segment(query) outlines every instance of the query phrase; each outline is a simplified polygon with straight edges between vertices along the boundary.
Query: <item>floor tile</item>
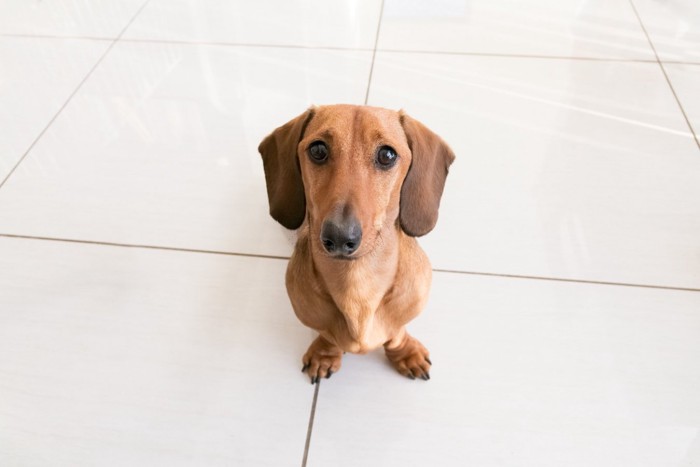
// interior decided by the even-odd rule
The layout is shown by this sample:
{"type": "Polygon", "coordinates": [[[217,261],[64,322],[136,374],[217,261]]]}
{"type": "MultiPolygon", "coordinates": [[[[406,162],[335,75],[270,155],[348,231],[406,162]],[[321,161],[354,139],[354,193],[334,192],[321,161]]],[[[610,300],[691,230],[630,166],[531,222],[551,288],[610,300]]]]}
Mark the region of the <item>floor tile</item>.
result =
{"type": "Polygon", "coordinates": [[[274,48],[122,43],[115,46],[0,192],[0,233],[6,233],[269,254],[287,255],[292,251],[287,232],[269,217],[262,164],[257,148],[264,135],[304,111],[311,103],[362,102],[366,89],[372,52],[274,48]]]}
{"type": "Polygon", "coordinates": [[[3,13],[0,17],[0,34],[44,35],[115,38],[129,22],[144,2],[144,0],[54,0],[50,1],[32,0],[1,0],[0,7],[3,13]]]}
{"type": "Polygon", "coordinates": [[[695,132],[696,137],[700,138],[700,65],[671,64],[667,63],[664,67],[687,116],[695,132]]]}
{"type": "Polygon", "coordinates": [[[541,0],[528,2],[479,0],[472,1],[444,0],[429,2],[386,0],[378,45],[380,49],[395,50],[503,54],[638,59],[654,59],[653,53],[628,0],[596,0],[583,2],[575,0],[541,0]]]}
{"type": "Polygon", "coordinates": [[[700,257],[700,153],[658,64],[489,57],[441,56],[424,54],[378,53],[369,98],[370,104],[395,108],[402,107],[446,139],[458,155],[448,178],[436,230],[422,240],[436,268],[699,288],[700,272],[694,259],[700,257]]]}
{"type": "Polygon", "coordinates": [[[700,63],[700,3],[693,0],[678,0],[670,1],[648,0],[632,0],[635,6],[658,54],[662,60],[675,61],[686,61],[700,63]]]}
{"type": "Polygon", "coordinates": [[[79,84],[109,45],[103,42],[62,39],[56,40],[32,38],[0,37],[0,110],[0,126],[3,130],[0,140],[0,183],[4,179],[22,156],[79,84]],[[51,80],[47,80],[46,76],[51,76],[51,80]]]}
{"type": "Polygon", "coordinates": [[[313,390],[299,370],[300,358],[313,335],[295,319],[283,287],[285,261],[0,238],[0,440],[0,465],[44,466],[107,465],[229,466],[234,465],[298,465],[302,457],[313,390]]]}
{"type": "Polygon", "coordinates": [[[124,35],[128,38],[191,41],[219,42],[247,44],[357,48],[374,48],[381,5],[381,0],[364,0],[360,2],[345,0],[328,1],[320,0],[304,1],[298,0],[282,2],[271,0],[248,2],[241,0],[152,0],[124,35]]]}
{"type": "Polygon", "coordinates": [[[700,3],[693,0],[360,0],[258,0],[0,0],[0,184],[31,146],[28,156],[0,189],[0,466],[284,466],[301,464],[314,389],[300,370],[300,358],[315,335],[296,320],[284,289],[285,261],[273,258],[13,238],[7,234],[279,256],[291,254],[294,235],[269,218],[262,164],[256,147],[264,136],[312,104],[363,103],[368,89],[370,104],[405,110],[444,137],[458,154],[449,174],[437,228],[420,241],[437,270],[428,309],[408,329],[431,350],[432,381],[409,381],[395,373],[381,352],[344,356],[342,371],[321,383],[308,466],[390,466],[687,467],[700,465],[700,201],[700,152],[675,97],[698,134],[700,121],[700,3]],[[507,274],[686,288],[694,291],[512,278],[507,274]],[[674,95],[659,65],[647,35],[664,64],[674,95]],[[439,272],[446,269],[489,273],[493,276],[439,272]],[[89,73],[121,31],[125,35],[89,73]]]}
{"type": "Polygon", "coordinates": [[[309,466],[390,466],[423,465],[458,466],[470,465],[508,467],[513,466],[691,466],[700,459],[700,368],[696,363],[700,357],[700,293],[481,277],[437,273],[427,310],[408,329],[430,349],[433,365],[430,382],[411,381],[393,372],[381,352],[364,356],[346,356],[340,371],[321,385],[309,455],[309,466]]]}

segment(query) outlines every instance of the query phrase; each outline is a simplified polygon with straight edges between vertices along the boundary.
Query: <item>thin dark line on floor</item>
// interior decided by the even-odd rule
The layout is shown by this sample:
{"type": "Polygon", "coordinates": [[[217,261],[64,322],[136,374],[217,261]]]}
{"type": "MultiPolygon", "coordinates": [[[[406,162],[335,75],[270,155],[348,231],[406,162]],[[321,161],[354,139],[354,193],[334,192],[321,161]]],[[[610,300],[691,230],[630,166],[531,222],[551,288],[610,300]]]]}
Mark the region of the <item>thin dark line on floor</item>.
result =
{"type": "Polygon", "coordinates": [[[26,38],[49,39],[56,39],[79,40],[108,41],[114,41],[116,38],[108,37],[84,36],[63,35],[43,34],[34,34],[12,33],[0,33],[0,37],[26,38]]]}
{"type": "Polygon", "coordinates": [[[648,32],[632,0],[628,0],[650,45],[655,55],[656,60],[668,84],[680,110],[699,150],[700,148],[700,139],[696,133],[678,96],[675,90],[662,61],[661,60],[648,32]]]}
{"type": "MultiPolygon", "coordinates": [[[[206,254],[279,260],[288,261],[290,256],[257,254],[214,250],[173,247],[139,244],[133,244],[99,241],[72,239],[14,234],[0,233],[0,238],[8,238],[56,242],[127,248],[132,248],[189,253],[206,254]]],[[[554,277],[496,273],[434,268],[433,272],[492,277],[498,277],[516,279],[550,281],[615,286],[646,288],[680,291],[700,292],[700,288],[692,288],[646,284],[640,284],[606,281],[599,281],[580,279],[558,278],[554,277]]]]}
{"type": "Polygon", "coordinates": [[[326,46],[311,46],[292,44],[266,44],[237,42],[215,41],[199,41],[154,39],[123,38],[120,42],[143,43],[168,44],[187,45],[198,46],[196,45],[215,46],[234,47],[243,48],[247,47],[256,48],[287,49],[314,50],[321,50],[359,52],[369,52],[374,50],[370,48],[356,47],[326,46]]]}
{"type": "Polygon", "coordinates": [[[678,60],[662,60],[662,63],[667,64],[690,65],[693,66],[700,66],[700,62],[693,62],[678,60]]]}
{"type": "Polygon", "coordinates": [[[377,52],[377,47],[380,34],[381,25],[383,16],[384,4],[384,0],[382,0],[380,7],[380,13],[376,33],[375,40],[372,57],[369,74],[366,92],[364,100],[364,104],[367,105],[369,96],[373,73],[374,66],[377,52]]]}
{"type": "MultiPolygon", "coordinates": [[[[645,59],[602,57],[584,57],[551,55],[519,54],[480,52],[469,52],[430,50],[402,49],[383,49],[364,47],[318,46],[312,46],[293,44],[279,44],[271,43],[267,44],[238,42],[194,40],[134,38],[126,38],[120,37],[119,42],[192,45],[243,47],[272,48],[316,50],[375,52],[382,52],[412,54],[429,54],[459,56],[491,57],[500,58],[524,58],[561,60],[644,63],[657,63],[657,59],[645,59]]],[[[105,41],[114,41],[114,38],[106,37],[39,34],[0,33],[0,37],[59,39],[105,41]]],[[[663,60],[662,63],[700,66],[700,62],[694,61],[672,60],[663,60]]]]}
{"type": "Polygon", "coordinates": [[[459,274],[468,275],[494,277],[534,280],[562,282],[598,285],[644,288],[679,291],[694,292],[700,292],[699,288],[691,288],[668,286],[640,284],[618,282],[560,278],[551,277],[495,273],[479,272],[474,272],[446,269],[433,269],[434,272],[459,274]]]}
{"type": "Polygon", "coordinates": [[[310,414],[308,427],[304,451],[302,462],[302,467],[306,467],[307,463],[309,450],[313,428],[318,397],[320,386],[321,381],[319,379],[315,385],[313,400],[310,414]]]}
{"type": "Polygon", "coordinates": [[[468,56],[483,57],[506,58],[518,58],[537,59],[560,60],[585,61],[619,62],[628,63],[656,63],[655,59],[614,58],[610,57],[577,57],[550,55],[522,54],[495,53],[485,52],[469,52],[447,51],[418,50],[402,49],[379,49],[380,52],[414,54],[442,55],[455,56],[468,56]]]}
{"type": "MultiPolygon", "coordinates": [[[[279,44],[271,43],[267,44],[238,42],[199,40],[169,39],[141,38],[127,38],[119,37],[119,42],[165,44],[187,45],[198,46],[196,45],[214,46],[247,47],[264,48],[271,48],[321,50],[346,51],[359,51],[370,52],[374,49],[367,47],[318,46],[310,46],[298,44],[279,44]]],[[[91,40],[102,41],[113,41],[117,39],[106,37],[61,35],[39,34],[28,34],[0,33],[0,37],[32,38],[49,39],[91,40]]]]}
{"type": "Polygon", "coordinates": [[[150,0],[146,0],[118,35],[109,45],[84,77],[53,116],[47,124],[33,141],[28,148],[0,183],[0,190],[15,172],[26,158],[33,148],[51,126],[88,79],[118,41],[122,34],[124,33],[150,0]]]}
{"type": "Polygon", "coordinates": [[[246,253],[223,251],[215,250],[197,249],[139,244],[134,244],[98,241],[60,238],[10,234],[0,233],[0,237],[46,241],[68,243],[128,248],[147,249],[151,250],[181,252],[243,257],[282,260],[289,260],[289,256],[282,256],[246,253]]]}

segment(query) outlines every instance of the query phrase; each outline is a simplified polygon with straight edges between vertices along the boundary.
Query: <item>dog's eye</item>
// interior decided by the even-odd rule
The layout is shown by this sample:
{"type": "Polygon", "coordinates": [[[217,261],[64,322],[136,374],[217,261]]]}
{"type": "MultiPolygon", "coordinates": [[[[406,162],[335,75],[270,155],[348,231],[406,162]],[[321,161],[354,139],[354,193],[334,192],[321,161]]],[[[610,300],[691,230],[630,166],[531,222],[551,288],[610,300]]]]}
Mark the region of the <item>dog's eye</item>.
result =
{"type": "Polygon", "coordinates": [[[325,162],[328,157],[328,148],[324,142],[320,141],[316,141],[310,144],[308,151],[309,156],[315,163],[320,163],[325,162]]]}
{"type": "Polygon", "coordinates": [[[398,157],[394,149],[388,146],[383,146],[378,149],[376,157],[376,161],[380,167],[385,169],[391,167],[395,164],[398,157]]]}

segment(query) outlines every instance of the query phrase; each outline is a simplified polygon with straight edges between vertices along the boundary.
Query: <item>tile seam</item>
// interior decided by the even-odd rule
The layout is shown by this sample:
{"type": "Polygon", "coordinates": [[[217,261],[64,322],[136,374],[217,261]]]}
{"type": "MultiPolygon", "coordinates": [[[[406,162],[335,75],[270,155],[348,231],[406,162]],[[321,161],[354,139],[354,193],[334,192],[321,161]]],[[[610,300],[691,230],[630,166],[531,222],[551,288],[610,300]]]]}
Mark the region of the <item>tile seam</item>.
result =
{"type": "Polygon", "coordinates": [[[32,150],[65,109],[75,96],[119,40],[119,37],[124,33],[150,0],[145,1],[124,27],[116,38],[111,42],[100,56],[82,79],[45,126],[33,140],[29,146],[4,178],[0,182],[0,191],[27,157],[32,150]]]}
{"type": "Polygon", "coordinates": [[[315,417],[320,386],[321,381],[319,379],[315,384],[314,392],[307,430],[307,433],[305,443],[304,452],[302,460],[302,467],[306,467],[307,465],[309,452],[315,417]]]}
{"type": "Polygon", "coordinates": [[[370,67],[366,91],[364,99],[364,105],[367,105],[369,97],[373,74],[374,67],[377,53],[377,49],[380,33],[383,16],[384,6],[384,0],[382,0],[380,7],[380,13],[377,26],[374,45],[370,67]]]}
{"type": "MultiPolygon", "coordinates": [[[[3,233],[0,233],[0,238],[5,238],[77,244],[123,248],[129,248],[188,253],[205,254],[288,261],[289,256],[250,253],[178,247],[171,247],[158,245],[136,244],[51,237],[3,233]]],[[[497,277],[514,279],[548,281],[610,286],[645,288],[675,291],[700,292],[700,288],[685,287],[605,281],[529,275],[471,271],[442,268],[433,268],[433,271],[439,273],[468,275],[488,277],[497,277]]]]}
{"type": "MultiPolygon", "coordinates": [[[[623,63],[658,63],[657,59],[611,57],[548,55],[487,52],[464,52],[436,50],[401,49],[377,48],[376,52],[411,54],[461,56],[504,58],[520,58],[554,60],[616,62],[623,63]]],[[[241,47],[274,48],[310,50],[322,50],[360,52],[374,52],[375,48],[363,47],[319,46],[312,46],[296,44],[254,43],[218,41],[139,38],[128,38],[120,37],[118,42],[191,45],[241,47]]],[[[79,40],[106,41],[114,41],[118,39],[108,37],[37,34],[0,33],[0,37],[79,40]]],[[[679,64],[700,66],[700,62],[696,61],[670,60],[659,60],[664,64],[679,64]]]]}
{"type": "Polygon", "coordinates": [[[637,18],[640,26],[645,35],[650,46],[656,58],[656,62],[660,68],[663,75],[679,108],[694,141],[700,151],[700,139],[695,131],[689,118],[684,108],[668,74],[652,40],[636,7],[634,4],[633,0],[629,0],[629,3],[637,18]]]}

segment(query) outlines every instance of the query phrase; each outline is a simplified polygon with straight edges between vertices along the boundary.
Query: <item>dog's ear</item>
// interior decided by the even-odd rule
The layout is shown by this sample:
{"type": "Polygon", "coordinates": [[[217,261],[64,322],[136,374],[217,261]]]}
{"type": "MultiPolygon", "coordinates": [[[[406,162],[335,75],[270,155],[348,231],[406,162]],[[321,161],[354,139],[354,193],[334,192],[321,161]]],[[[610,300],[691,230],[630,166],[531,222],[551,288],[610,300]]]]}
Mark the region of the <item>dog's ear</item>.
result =
{"type": "Polygon", "coordinates": [[[400,120],[406,136],[409,147],[412,153],[412,162],[401,189],[400,208],[400,224],[405,233],[411,236],[418,237],[426,234],[432,230],[437,222],[439,205],[449,167],[455,158],[454,154],[447,144],[438,136],[421,123],[400,111],[400,120]]]}
{"type": "Polygon", "coordinates": [[[297,154],[297,147],[314,112],[312,108],[275,130],[262,141],[258,148],[263,160],[270,212],[271,216],[286,228],[291,229],[298,229],[304,220],[306,205],[303,184],[297,154]]]}

